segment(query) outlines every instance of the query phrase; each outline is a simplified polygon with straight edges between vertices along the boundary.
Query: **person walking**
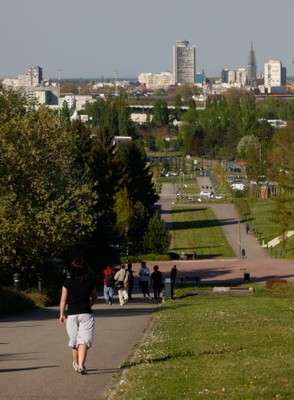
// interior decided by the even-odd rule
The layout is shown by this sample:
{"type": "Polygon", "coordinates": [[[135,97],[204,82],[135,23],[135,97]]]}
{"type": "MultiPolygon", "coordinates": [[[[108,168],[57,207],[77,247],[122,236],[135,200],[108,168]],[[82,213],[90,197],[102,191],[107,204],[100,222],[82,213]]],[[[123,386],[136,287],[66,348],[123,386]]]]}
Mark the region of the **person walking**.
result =
{"type": "Polygon", "coordinates": [[[173,300],[174,296],[174,291],[177,275],[177,269],[175,264],[174,266],[171,270],[170,276],[171,282],[171,297],[173,300]]]}
{"type": "Polygon", "coordinates": [[[87,270],[87,264],[85,259],[77,258],[72,261],[70,268],[71,277],[66,279],[63,284],[60,302],[60,313],[59,322],[62,324],[66,323],[66,327],[69,338],[68,346],[71,347],[73,360],[72,364],[75,371],[83,375],[88,374],[85,365],[88,349],[92,346],[94,331],[94,325],[95,323],[92,310],[92,306],[97,300],[97,295],[95,282],[88,277],[87,270]],[[66,304],[67,306],[67,319],[65,315],[66,304]]]}
{"type": "Polygon", "coordinates": [[[127,304],[128,302],[128,295],[129,283],[130,275],[124,264],[121,264],[119,269],[116,273],[114,277],[115,281],[115,285],[117,285],[118,291],[119,302],[121,306],[127,304]]]}
{"type": "Polygon", "coordinates": [[[139,285],[140,287],[144,298],[149,298],[150,300],[149,283],[150,269],[146,266],[146,262],[142,261],[144,262],[141,262],[141,267],[139,271],[139,285]]]}
{"type": "Polygon", "coordinates": [[[163,285],[162,280],[162,274],[160,270],[159,272],[159,267],[160,266],[156,265],[153,267],[153,271],[151,275],[151,283],[153,286],[154,298],[156,299],[160,299],[160,296],[163,285]]]}
{"type": "Polygon", "coordinates": [[[115,281],[114,278],[115,272],[110,263],[108,263],[106,268],[104,269],[103,274],[103,285],[104,283],[103,291],[104,297],[106,304],[111,305],[112,305],[114,293],[114,285],[115,281]]]}
{"type": "Polygon", "coordinates": [[[129,300],[133,299],[132,298],[133,285],[134,281],[134,277],[132,268],[132,264],[130,263],[128,263],[127,269],[129,273],[130,277],[129,281],[128,296],[129,300]]]}

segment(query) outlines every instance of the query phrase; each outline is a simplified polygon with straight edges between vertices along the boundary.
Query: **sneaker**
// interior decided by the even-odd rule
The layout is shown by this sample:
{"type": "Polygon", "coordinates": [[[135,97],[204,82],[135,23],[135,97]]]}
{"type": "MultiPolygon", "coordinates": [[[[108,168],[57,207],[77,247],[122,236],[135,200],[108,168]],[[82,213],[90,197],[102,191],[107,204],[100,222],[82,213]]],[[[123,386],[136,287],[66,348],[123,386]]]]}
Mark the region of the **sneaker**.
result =
{"type": "Polygon", "coordinates": [[[80,368],[79,366],[78,371],[81,375],[86,375],[87,374],[87,370],[85,366],[81,367],[80,368]]]}
{"type": "Polygon", "coordinates": [[[79,372],[79,369],[76,363],[75,362],[74,360],[72,364],[72,365],[75,371],[78,372],[79,372]]]}

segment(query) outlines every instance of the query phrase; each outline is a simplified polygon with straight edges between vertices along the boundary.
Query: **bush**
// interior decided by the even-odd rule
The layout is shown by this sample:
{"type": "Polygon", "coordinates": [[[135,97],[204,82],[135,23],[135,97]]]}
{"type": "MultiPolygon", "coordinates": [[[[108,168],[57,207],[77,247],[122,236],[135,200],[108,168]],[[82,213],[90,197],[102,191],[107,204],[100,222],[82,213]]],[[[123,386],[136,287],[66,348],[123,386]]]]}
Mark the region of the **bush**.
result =
{"type": "Polygon", "coordinates": [[[279,287],[284,287],[289,285],[293,285],[292,283],[286,280],[282,279],[273,279],[266,282],[266,288],[271,290],[275,289],[279,287]]]}
{"type": "Polygon", "coordinates": [[[0,315],[7,315],[27,311],[31,310],[36,308],[34,301],[22,292],[17,292],[17,291],[1,287],[0,288],[0,315]]]}

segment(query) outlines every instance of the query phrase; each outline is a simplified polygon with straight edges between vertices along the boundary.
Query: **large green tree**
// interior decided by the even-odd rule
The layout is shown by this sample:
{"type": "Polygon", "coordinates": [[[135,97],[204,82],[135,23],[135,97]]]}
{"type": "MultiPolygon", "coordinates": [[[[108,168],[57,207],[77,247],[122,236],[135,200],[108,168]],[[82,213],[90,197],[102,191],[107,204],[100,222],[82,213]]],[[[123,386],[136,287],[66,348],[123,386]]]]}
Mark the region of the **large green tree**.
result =
{"type": "Polygon", "coordinates": [[[121,188],[125,186],[129,194],[131,202],[134,204],[140,201],[146,209],[150,210],[158,199],[159,198],[155,190],[152,180],[151,165],[147,163],[146,154],[143,146],[136,141],[131,141],[129,142],[121,143],[118,147],[117,151],[119,166],[120,164],[121,175],[119,184],[121,188]]]}
{"type": "Polygon", "coordinates": [[[13,271],[22,271],[29,281],[34,272],[43,264],[44,258],[59,255],[83,241],[93,229],[95,222],[93,211],[96,196],[92,189],[92,184],[85,171],[75,160],[75,139],[73,135],[69,135],[56,113],[43,106],[38,107],[33,103],[27,103],[27,99],[10,89],[0,88],[0,144],[1,148],[0,159],[0,234],[1,238],[0,247],[0,256],[1,276],[4,281],[13,271]]]}

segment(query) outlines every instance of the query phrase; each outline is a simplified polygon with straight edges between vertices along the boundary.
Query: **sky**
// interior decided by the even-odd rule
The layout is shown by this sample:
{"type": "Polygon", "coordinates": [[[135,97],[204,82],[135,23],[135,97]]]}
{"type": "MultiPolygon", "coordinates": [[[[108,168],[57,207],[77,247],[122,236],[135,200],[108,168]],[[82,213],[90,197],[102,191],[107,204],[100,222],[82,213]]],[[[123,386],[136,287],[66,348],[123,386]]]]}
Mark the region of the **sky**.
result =
{"type": "Polygon", "coordinates": [[[43,76],[48,79],[93,78],[136,78],[142,72],[158,73],[172,70],[172,49],[178,39],[187,39],[191,46],[196,46],[196,68],[197,72],[203,69],[207,77],[219,77],[223,68],[235,69],[246,66],[249,51],[252,41],[255,52],[258,73],[262,73],[264,63],[271,59],[280,60],[287,69],[287,76],[294,76],[294,49],[293,32],[294,0],[193,0],[82,0],[1,0],[0,9],[0,79],[15,78],[20,74],[25,74],[31,66],[37,65],[43,68],[43,76]]]}

